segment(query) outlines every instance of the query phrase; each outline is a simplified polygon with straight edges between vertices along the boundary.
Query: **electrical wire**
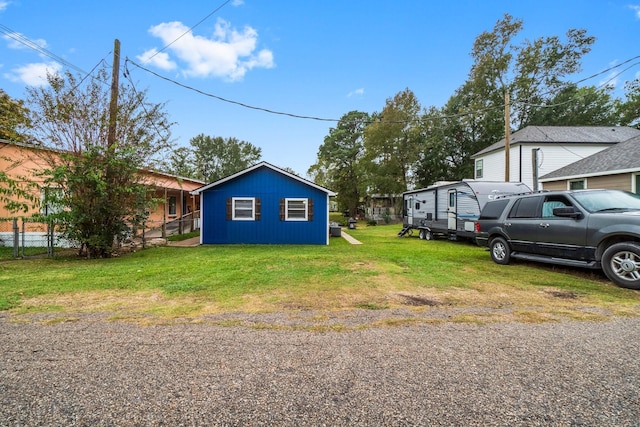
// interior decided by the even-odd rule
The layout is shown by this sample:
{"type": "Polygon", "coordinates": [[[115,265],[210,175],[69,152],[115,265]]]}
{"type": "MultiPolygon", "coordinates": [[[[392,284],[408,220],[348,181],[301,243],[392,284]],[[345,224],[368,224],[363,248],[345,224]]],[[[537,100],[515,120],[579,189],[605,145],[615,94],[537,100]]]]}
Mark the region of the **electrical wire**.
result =
{"type": "MultiPolygon", "coordinates": [[[[123,75],[130,83],[133,91],[137,99],[139,100],[138,103],[144,111],[148,118],[150,115],[143,101],[143,97],[139,94],[133,81],[131,78],[130,74],[126,68],[126,62],[125,65],[125,70],[123,75]]],[[[165,140],[167,136],[163,136],[159,129],[154,121],[150,121],[153,127],[160,140],[165,140]]]]}
{"type": "Polygon", "coordinates": [[[254,106],[240,102],[224,98],[184,84],[161,75],[152,71],[133,61],[126,57],[125,62],[125,68],[129,73],[127,64],[130,63],[138,68],[151,74],[161,79],[169,82],[181,87],[211,98],[217,99],[224,102],[236,105],[246,108],[265,112],[273,114],[287,116],[295,118],[332,122],[338,122],[340,119],[325,118],[310,116],[296,114],[278,111],[261,107],[254,106]]]}
{"type": "Polygon", "coordinates": [[[146,63],[150,61],[154,57],[168,48],[191,31],[209,18],[225,6],[233,0],[227,0],[219,6],[210,13],[195,24],[189,28],[183,33],[171,42],[156,52],[144,61],[146,63]]]}
{"type": "MultiPolygon", "coordinates": [[[[140,69],[170,83],[205,96],[242,107],[272,114],[287,116],[294,118],[312,120],[330,122],[340,122],[341,119],[327,118],[284,112],[262,107],[258,107],[241,102],[228,99],[179,82],[175,80],[161,75],[127,58],[125,60],[125,68],[128,72],[127,64],[130,63],[140,69]]],[[[436,117],[424,117],[416,119],[395,121],[387,121],[376,119],[367,122],[382,122],[390,124],[402,124],[426,122],[431,122],[437,120],[445,120],[471,116],[492,111],[506,108],[505,104],[491,106],[467,112],[436,117]]],[[[556,93],[563,88],[570,85],[575,85],[599,76],[639,58],[640,55],[638,55],[590,76],[584,78],[575,82],[570,82],[563,86],[555,92],[549,92],[546,94],[552,94],[556,93]]],[[[526,105],[539,108],[550,108],[571,102],[585,95],[580,95],[562,103],[545,105],[540,105],[528,103],[524,101],[512,100],[511,105],[517,104],[526,105]]],[[[621,71],[599,86],[597,87],[603,87],[618,76],[639,64],[640,60],[621,71]]]]}
{"type": "MultiPolygon", "coordinates": [[[[567,87],[572,86],[576,86],[580,83],[599,76],[628,63],[636,59],[640,58],[640,55],[629,59],[617,65],[608,68],[598,73],[575,82],[568,83],[563,85],[555,92],[548,92],[545,94],[554,94],[567,87]]],[[[550,108],[564,105],[586,96],[587,94],[583,95],[579,95],[573,98],[563,102],[554,104],[544,104],[542,105],[529,103],[525,101],[515,101],[511,104],[519,104],[532,107],[546,108],[550,108]]],[[[596,89],[601,89],[607,86],[612,81],[630,69],[640,64],[640,60],[632,64],[616,74],[612,76],[607,80],[596,87],[596,89]]]]}
{"type": "Polygon", "coordinates": [[[55,61],[84,75],[88,74],[85,70],[73,64],[56,54],[48,50],[21,34],[2,24],[0,24],[0,32],[5,34],[10,38],[54,60],[55,61]]]}

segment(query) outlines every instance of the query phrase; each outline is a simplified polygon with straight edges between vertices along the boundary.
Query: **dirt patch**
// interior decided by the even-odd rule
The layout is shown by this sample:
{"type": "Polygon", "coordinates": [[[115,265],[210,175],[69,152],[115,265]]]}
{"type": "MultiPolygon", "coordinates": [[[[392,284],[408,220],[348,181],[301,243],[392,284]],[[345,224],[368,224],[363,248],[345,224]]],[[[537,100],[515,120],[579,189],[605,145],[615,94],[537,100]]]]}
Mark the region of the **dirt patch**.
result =
{"type": "Polygon", "coordinates": [[[566,291],[550,290],[552,291],[546,291],[546,293],[556,298],[565,299],[576,299],[580,296],[577,293],[566,291]]]}
{"type": "Polygon", "coordinates": [[[442,305],[439,301],[422,296],[417,295],[397,294],[402,300],[402,304],[412,306],[428,306],[432,307],[442,305]]]}

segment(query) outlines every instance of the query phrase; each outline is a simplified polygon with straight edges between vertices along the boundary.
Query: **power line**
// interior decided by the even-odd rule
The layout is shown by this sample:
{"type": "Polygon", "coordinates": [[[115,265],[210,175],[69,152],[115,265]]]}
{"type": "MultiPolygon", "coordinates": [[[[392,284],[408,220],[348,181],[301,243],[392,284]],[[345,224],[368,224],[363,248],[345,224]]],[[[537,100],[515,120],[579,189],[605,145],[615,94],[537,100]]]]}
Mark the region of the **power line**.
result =
{"type": "MultiPolygon", "coordinates": [[[[622,62],[622,63],[615,65],[590,76],[574,82],[569,82],[560,86],[558,90],[554,92],[548,92],[542,95],[548,95],[556,93],[566,87],[572,86],[576,86],[579,84],[604,74],[614,69],[640,58],[640,55],[638,55],[622,62]]],[[[564,105],[586,96],[586,95],[580,95],[563,102],[555,104],[546,104],[544,105],[532,104],[525,101],[516,101],[513,103],[519,103],[523,105],[528,105],[532,107],[549,108],[564,105]]],[[[640,60],[630,65],[621,71],[615,74],[601,84],[596,87],[596,89],[601,89],[605,87],[613,80],[635,66],[640,64],[640,60]]]]}
{"type": "MultiPolygon", "coordinates": [[[[127,58],[125,60],[125,67],[128,73],[127,62],[159,78],[196,93],[228,103],[251,109],[268,113],[302,119],[330,122],[339,122],[341,119],[318,117],[278,111],[269,108],[259,107],[221,97],[215,94],[209,93],[161,75],[127,58]]],[[[411,120],[389,121],[383,121],[384,123],[395,124],[440,120],[453,119],[506,108],[504,104],[500,105],[487,107],[473,111],[437,117],[425,117],[411,120]]],[[[626,60],[621,63],[589,76],[575,82],[569,82],[559,88],[558,91],[564,87],[581,83],[599,76],[624,65],[630,62],[640,58],[639,55],[626,60]]],[[[562,103],[545,105],[538,105],[516,100],[511,103],[512,105],[517,103],[539,108],[550,108],[572,102],[585,95],[580,95],[562,103]]],[[[603,87],[612,80],[640,63],[640,60],[621,71],[599,86],[598,88],[603,87]]],[[[551,95],[558,92],[550,92],[545,95],[551,95]]],[[[382,122],[379,120],[373,120],[373,122],[382,122]]]]}
{"type": "Polygon", "coordinates": [[[278,111],[261,107],[254,106],[224,98],[184,84],[163,76],[148,69],[127,58],[125,60],[125,68],[128,73],[127,63],[130,63],[138,68],[166,81],[208,97],[214,98],[224,102],[240,106],[246,108],[265,112],[273,114],[287,116],[295,118],[332,122],[338,122],[340,119],[324,118],[302,115],[278,111]]]}
{"type": "Polygon", "coordinates": [[[67,67],[75,70],[80,73],[85,75],[88,74],[87,72],[52,52],[48,50],[21,34],[0,23],[0,31],[16,41],[42,54],[67,67]]]}
{"type": "Polygon", "coordinates": [[[210,13],[195,24],[189,28],[185,32],[156,52],[151,56],[144,61],[145,63],[150,61],[154,57],[168,48],[191,31],[209,18],[225,6],[233,0],[227,0],[215,9],[210,13]]]}

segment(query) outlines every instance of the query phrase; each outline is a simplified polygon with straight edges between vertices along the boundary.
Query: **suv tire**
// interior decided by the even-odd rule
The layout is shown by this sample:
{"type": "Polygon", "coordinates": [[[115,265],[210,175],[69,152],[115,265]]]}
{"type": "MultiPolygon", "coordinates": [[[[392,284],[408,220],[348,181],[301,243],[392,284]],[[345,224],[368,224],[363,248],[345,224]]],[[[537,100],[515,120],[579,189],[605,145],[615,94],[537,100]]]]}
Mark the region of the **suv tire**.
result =
{"type": "Polygon", "coordinates": [[[489,247],[491,254],[491,258],[495,263],[503,265],[509,264],[511,256],[511,250],[508,243],[504,238],[500,237],[496,237],[491,240],[489,247]]]}
{"type": "Polygon", "coordinates": [[[616,284],[621,287],[638,290],[640,290],[640,245],[632,242],[615,243],[608,247],[604,252],[602,258],[602,268],[607,277],[616,284]]]}

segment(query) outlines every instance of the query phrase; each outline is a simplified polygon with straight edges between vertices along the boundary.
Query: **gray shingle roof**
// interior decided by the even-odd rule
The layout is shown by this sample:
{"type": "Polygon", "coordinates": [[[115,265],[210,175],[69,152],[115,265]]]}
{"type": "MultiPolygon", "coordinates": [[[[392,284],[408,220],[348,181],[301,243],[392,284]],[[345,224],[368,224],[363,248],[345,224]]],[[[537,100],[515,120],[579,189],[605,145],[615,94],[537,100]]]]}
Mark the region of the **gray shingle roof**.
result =
{"type": "Polygon", "coordinates": [[[632,169],[640,170],[640,135],[623,142],[622,142],[550,173],[540,177],[541,181],[586,175],[603,174],[611,171],[634,170],[632,169]]]}
{"type": "MultiPolygon", "coordinates": [[[[609,127],[589,126],[528,126],[511,134],[510,145],[523,144],[543,144],[547,143],[560,144],[584,144],[588,143],[605,144],[616,144],[640,135],[640,130],[629,127],[613,126],[609,127]]],[[[471,156],[473,158],[497,150],[504,149],[505,143],[504,137],[502,140],[478,152],[471,156]]]]}

